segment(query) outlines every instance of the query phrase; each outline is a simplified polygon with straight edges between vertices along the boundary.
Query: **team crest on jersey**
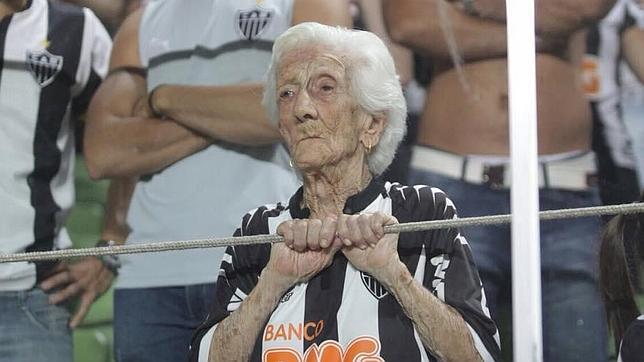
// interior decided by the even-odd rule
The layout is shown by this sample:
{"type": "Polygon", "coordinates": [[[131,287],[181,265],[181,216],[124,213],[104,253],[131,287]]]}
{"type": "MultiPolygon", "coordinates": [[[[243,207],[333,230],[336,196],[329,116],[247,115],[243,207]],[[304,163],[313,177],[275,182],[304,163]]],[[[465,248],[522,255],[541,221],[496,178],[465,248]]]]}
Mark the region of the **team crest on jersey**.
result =
{"type": "Polygon", "coordinates": [[[52,54],[46,50],[41,50],[39,51],[27,51],[27,66],[36,81],[41,87],[45,87],[53,82],[55,78],[61,70],[63,65],[63,56],[52,54]]]}
{"type": "Polygon", "coordinates": [[[284,294],[282,298],[280,299],[280,303],[285,303],[289,301],[293,294],[293,292],[292,290],[284,294]]]}
{"type": "Polygon", "coordinates": [[[274,11],[271,9],[266,9],[257,7],[252,9],[246,10],[238,11],[236,17],[237,30],[242,37],[248,40],[255,40],[270,24],[274,15],[274,11]]]}
{"type": "Polygon", "coordinates": [[[361,279],[364,285],[371,294],[378,299],[381,299],[386,296],[388,292],[382,285],[379,281],[367,273],[361,272],[361,279]]]}

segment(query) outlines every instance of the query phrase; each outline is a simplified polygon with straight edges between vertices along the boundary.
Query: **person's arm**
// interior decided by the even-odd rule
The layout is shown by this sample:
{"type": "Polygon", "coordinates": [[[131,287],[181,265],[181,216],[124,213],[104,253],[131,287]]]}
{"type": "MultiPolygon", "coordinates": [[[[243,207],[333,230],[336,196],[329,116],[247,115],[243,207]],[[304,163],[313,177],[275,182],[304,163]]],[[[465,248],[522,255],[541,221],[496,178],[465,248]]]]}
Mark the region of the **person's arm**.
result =
{"type": "MultiPolygon", "coordinates": [[[[614,4],[616,0],[535,0],[535,11],[536,17],[535,22],[536,34],[539,36],[566,36],[571,34],[578,30],[583,28],[600,19],[607,13],[614,4]]],[[[506,11],[505,0],[466,0],[479,16],[493,20],[506,22],[506,11]]]]}
{"type": "Polygon", "coordinates": [[[111,180],[108,189],[102,230],[100,236],[100,240],[111,240],[119,244],[123,244],[131,230],[128,225],[126,219],[132,195],[137,182],[137,178],[117,178],[111,180]]]}
{"type": "MultiPolygon", "coordinates": [[[[341,239],[349,238],[352,244],[357,245],[361,243],[360,239],[365,238],[369,248],[345,247],[342,251],[352,266],[375,277],[394,296],[406,315],[413,323],[424,346],[442,361],[477,361],[481,359],[463,316],[451,306],[447,304],[412,276],[406,265],[400,260],[397,249],[398,243],[398,234],[384,234],[383,226],[398,223],[393,216],[381,213],[343,216],[338,219],[338,234],[341,239]]],[[[462,287],[454,284],[454,288],[462,287]]],[[[434,256],[428,253],[428,258],[434,256]]],[[[453,269],[459,266],[449,266],[453,269]]]]}
{"type": "Polygon", "coordinates": [[[123,19],[124,9],[125,5],[124,0],[63,0],[63,1],[92,9],[101,20],[112,30],[117,29],[123,19]]]}
{"type": "Polygon", "coordinates": [[[452,46],[465,61],[506,56],[506,27],[503,23],[468,15],[453,3],[442,0],[383,0],[383,9],[385,20],[389,34],[392,40],[410,48],[420,54],[440,59],[451,59],[453,54],[452,46]]]}
{"type": "Polygon", "coordinates": [[[214,331],[208,354],[208,362],[236,361],[249,361],[255,344],[248,342],[255,341],[283,295],[292,286],[287,283],[279,282],[281,277],[268,271],[264,271],[256,286],[240,305],[240,307],[228,317],[219,323],[214,331]],[[240,338],[240,336],[248,336],[248,338],[240,338]]]}
{"type": "MultiPolygon", "coordinates": [[[[412,276],[408,267],[400,260],[398,234],[384,234],[383,226],[398,223],[394,216],[381,213],[354,215],[341,215],[338,220],[338,238],[347,238],[354,244],[362,237],[370,247],[364,248],[344,247],[342,251],[352,265],[357,269],[370,274],[382,283],[395,298],[414,325],[425,347],[440,360],[454,361],[495,360],[501,358],[497,330],[484,303],[483,289],[467,242],[457,229],[444,229],[439,232],[419,232],[415,237],[408,234],[401,236],[400,244],[407,253],[412,247],[420,251],[421,245],[415,244],[421,239],[425,258],[423,267],[424,273],[412,276]]],[[[456,211],[452,203],[442,191],[428,187],[423,187],[406,197],[418,198],[418,203],[410,212],[408,222],[456,218],[456,211]]]]}
{"type": "MultiPolygon", "coordinates": [[[[332,263],[334,254],[338,251],[342,244],[339,239],[334,239],[336,230],[336,219],[327,217],[324,221],[311,219],[285,221],[278,226],[277,234],[284,236],[285,242],[271,245],[228,247],[222,260],[214,303],[208,319],[195,333],[191,345],[190,361],[248,361],[255,347],[254,343],[285,292],[294,285],[307,281],[332,263]],[[327,239],[330,243],[319,243],[327,239]]],[[[264,210],[259,209],[253,214],[248,214],[243,218],[242,227],[236,230],[235,236],[254,235],[265,228],[266,218],[264,210]]]]}
{"type": "Polygon", "coordinates": [[[379,36],[386,44],[394,60],[397,72],[403,87],[409,83],[413,77],[413,61],[412,52],[408,49],[391,41],[385,27],[381,0],[359,0],[361,15],[367,30],[379,36]]]}
{"type": "Polygon", "coordinates": [[[623,33],[621,41],[623,54],[625,59],[633,71],[637,76],[641,82],[644,82],[644,28],[635,26],[631,26],[623,33]]]}
{"type": "Polygon", "coordinates": [[[463,318],[454,308],[443,302],[422,285],[419,281],[415,280],[405,265],[400,262],[388,272],[389,277],[382,277],[378,280],[391,292],[401,306],[405,314],[413,323],[424,346],[435,353],[439,360],[450,361],[478,361],[482,359],[475,347],[472,337],[463,318]]]}
{"type": "MultiPolygon", "coordinates": [[[[155,112],[170,118],[176,122],[207,136],[228,142],[252,146],[274,143],[282,140],[276,126],[270,121],[261,103],[263,89],[261,84],[250,84],[219,86],[168,85],[158,86],[150,95],[150,103],[155,112]]],[[[295,0],[294,5],[292,23],[295,24],[307,21],[313,21],[325,24],[351,27],[351,21],[346,0],[295,0]]]]}
{"type": "Polygon", "coordinates": [[[208,139],[173,121],[154,118],[150,115],[147,106],[147,97],[146,80],[144,76],[129,71],[117,70],[125,67],[142,68],[138,50],[138,31],[142,10],[139,9],[126,19],[115,39],[110,65],[112,72],[104,81],[90,103],[85,134],[84,151],[90,175],[93,179],[111,177],[128,177],[151,173],[159,170],[206,147],[210,143],[208,139]]]}
{"type": "Polygon", "coordinates": [[[292,26],[299,23],[312,21],[328,25],[335,25],[348,28],[351,28],[353,25],[347,0],[295,0],[292,18],[292,26]]]}
{"type": "Polygon", "coordinates": [[[150,95],[150,103],[156,113],[170,118],[182,125],[212,138],[249,146],[256,146],[278,142],[281,138],[276,125],[271,122],[261,104],[263,88],[261,84],[246,84],[222,86],[196,86],[165,84],[157,87],[150,95]]]}

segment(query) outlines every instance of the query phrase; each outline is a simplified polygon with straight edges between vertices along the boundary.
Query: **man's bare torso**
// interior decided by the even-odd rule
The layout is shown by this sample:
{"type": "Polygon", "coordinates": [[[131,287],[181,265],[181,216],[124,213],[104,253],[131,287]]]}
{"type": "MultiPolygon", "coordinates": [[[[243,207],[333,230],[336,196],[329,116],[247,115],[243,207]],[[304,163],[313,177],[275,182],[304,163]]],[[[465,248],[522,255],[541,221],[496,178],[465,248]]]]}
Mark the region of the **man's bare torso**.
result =
{"type": "MultiPolygon", "coordinates": [[[[507,61],[503,58],[495,58],[467,63],[462,66],[462,77],[457,69],[453,67],[438,71],[428,89],[425,109],[419,126],[418,143],[460,154],[475,154],[508,155],[509,148],[507,69],[507,61]]],[[[538,134],[540,154],[550,154],[589,149],[590,145],[591,126],[589,106],[581,90],[578,68],[575,62],[540,52],[536,57],[537,73],[538,134]]]]}

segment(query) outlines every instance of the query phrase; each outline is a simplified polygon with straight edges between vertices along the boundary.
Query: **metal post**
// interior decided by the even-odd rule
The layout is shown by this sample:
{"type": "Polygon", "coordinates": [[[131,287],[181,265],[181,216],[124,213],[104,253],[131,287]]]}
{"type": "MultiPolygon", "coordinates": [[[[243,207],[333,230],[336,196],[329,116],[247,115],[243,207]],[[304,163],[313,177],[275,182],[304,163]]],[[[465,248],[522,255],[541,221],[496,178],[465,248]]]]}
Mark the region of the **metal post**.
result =
{"type": "Polygon", "coordinates": [[[513,323],[514,361],[542,361],[541,286],[539,221],[537,133],[535,46],[534,0],[506,0],[507,19],[508,53],[509,104],[511,145],[512,184],[511,191],[512,223],[513,323]]]}

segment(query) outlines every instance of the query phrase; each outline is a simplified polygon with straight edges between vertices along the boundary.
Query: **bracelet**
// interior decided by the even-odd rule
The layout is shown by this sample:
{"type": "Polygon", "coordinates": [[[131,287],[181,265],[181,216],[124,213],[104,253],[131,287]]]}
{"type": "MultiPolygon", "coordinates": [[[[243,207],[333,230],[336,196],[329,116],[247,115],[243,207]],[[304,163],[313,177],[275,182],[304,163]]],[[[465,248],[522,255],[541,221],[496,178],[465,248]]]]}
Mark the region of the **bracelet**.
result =
{"type": "Polygon", "coordinates": [[[161,85],[157,85],[153,90],[149,92],[147,99],[148,103],[148,106],[152,114],[155,118],[164,118],[163,114],[154,107],[153,100],[154,95],[161,85]]]}
{"type": "MultiPolygon", "coordinates": [[[[116,255],[99,255],[95,256],[104,264],[104,266],[114,274],[114,276],[118,276],[118,271],[121,266],[120,258],[116,255]]],[[[107,247],[116,245],[116,242],[112,240],[100,240],[96,243],[96,247],[107,247]]]]}
{"type": "Polygon", "coordinates": [[[480,15],[479,11],[475,8],[474,4],[474,0],[461,0],[461,3],[463,6],[464,11],[469,15],[479,17],[480,15]]]}

